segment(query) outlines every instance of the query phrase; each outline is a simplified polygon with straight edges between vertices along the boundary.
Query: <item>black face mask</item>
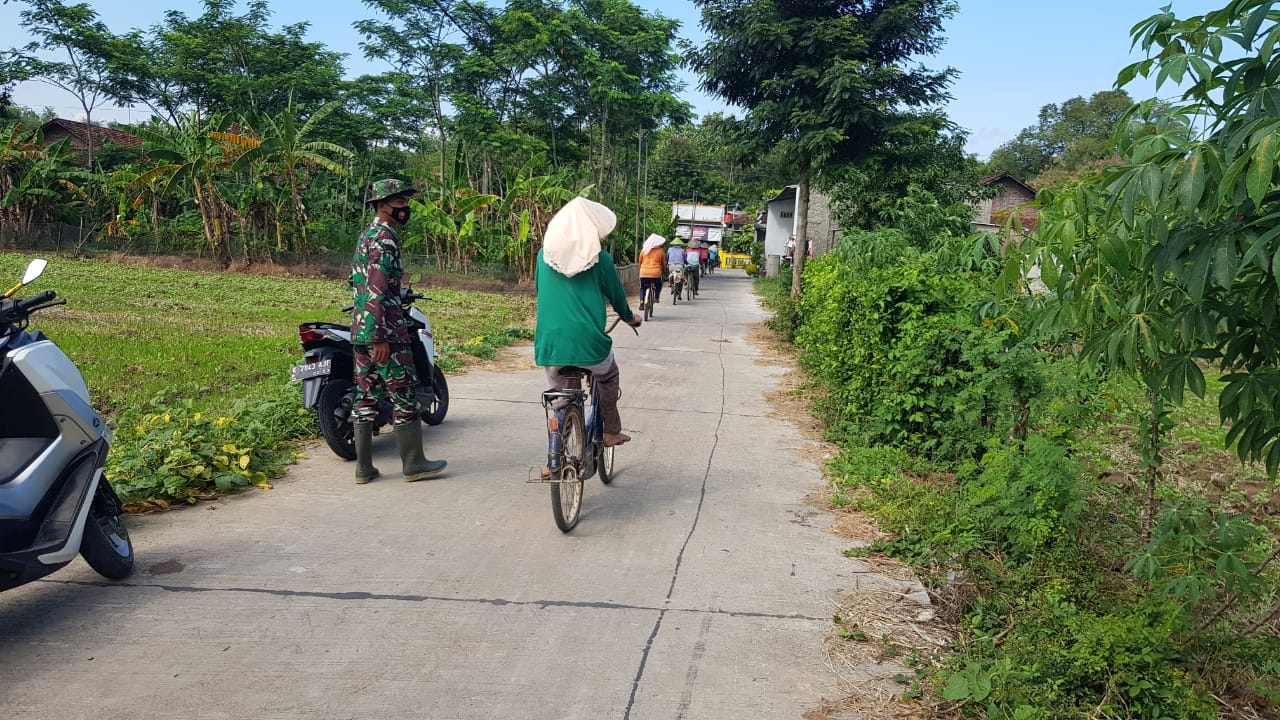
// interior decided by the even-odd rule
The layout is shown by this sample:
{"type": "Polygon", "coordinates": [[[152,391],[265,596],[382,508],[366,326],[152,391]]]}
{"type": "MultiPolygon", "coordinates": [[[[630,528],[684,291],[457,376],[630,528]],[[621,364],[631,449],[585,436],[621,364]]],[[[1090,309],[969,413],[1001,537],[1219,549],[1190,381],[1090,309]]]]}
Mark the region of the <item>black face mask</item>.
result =
{"type": "Polygon", "coordinates": [[[388,215],[396,222],[401,225],[407,224],[411,214],[410,208],[406,206],[407,207],[394,207],[389,210],[388,215]]]}

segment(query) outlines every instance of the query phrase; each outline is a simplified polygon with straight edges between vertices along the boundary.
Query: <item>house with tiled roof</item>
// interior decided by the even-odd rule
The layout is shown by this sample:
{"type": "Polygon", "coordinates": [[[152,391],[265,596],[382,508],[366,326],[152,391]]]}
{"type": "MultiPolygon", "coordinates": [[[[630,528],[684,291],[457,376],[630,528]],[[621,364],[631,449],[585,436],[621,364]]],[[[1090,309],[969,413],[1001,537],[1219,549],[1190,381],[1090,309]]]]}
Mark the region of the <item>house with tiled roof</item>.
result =
{"type": "Polygon", "coordinates": [[[90,142],[95,150],[107,143],[128,147],[140,148],[143,142],[142,138],[120,130],[59,118],[55,118],[42,125],[43,146],[47,147],[67,139],[70,144],[70,155],[80,164],[88,165],[90,142]]]}
{"type": "MultiPolygon", "coordinates": [[[[975,213],[973,223],[975,232],[997,232],[1010,211],[1036,198],[1036,190],[1007,172],[980,179],[984,187],[997,189],[996,195],[984,199],[975,204],[975,213]]],[[[1021,218],[1024,229],[1034,230],[1039,210],[1038,208],[1024,208],[1021,212],[1021,218]]]]}

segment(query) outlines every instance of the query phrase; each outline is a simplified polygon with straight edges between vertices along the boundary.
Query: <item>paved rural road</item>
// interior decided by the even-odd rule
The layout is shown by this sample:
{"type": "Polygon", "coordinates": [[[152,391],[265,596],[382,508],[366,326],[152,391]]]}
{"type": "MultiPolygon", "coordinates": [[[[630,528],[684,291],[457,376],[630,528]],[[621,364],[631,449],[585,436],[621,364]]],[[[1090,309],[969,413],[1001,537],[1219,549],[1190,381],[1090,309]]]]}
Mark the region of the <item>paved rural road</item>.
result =
{"type": "Polygon", "coordinates": [[[571,535],[561,535],[552,521],[548,487],[524,482],[545,451],[541,370],[452,376],[452,406],[445,424],[426,430],[428,454],[450,460],[447,476],[416,484],[402,483],[390,435],[374,439],[383,478],[361,487],[352,483],[353,468],[319,444],[270,491],[255,491],[185,510],[134,519],[138,571],[127,583],[104,583],[80,561],[47,579],[0,595],[0,716],[29,719],[253,718],[698,719],[796,718],[840,692],[822,647],[838,597],[877,578],[839,552],[850,544],[821,529],[830,521],[804,499],[821,485],[818,470],[794,451],[803,441],[794,428],[770,418],[762,396],[786,368],[755,364],[760,353],[747,342],[748,326],[763,317],[745,276],[725,270],[706,279],[702,296],[688,305],[663,304],[637,337],[622,327],[614,333],[622,374],[624,425],[635,440],[618,451],[617,478],[610,487],[588,480],[581,522],[571,535]]]}

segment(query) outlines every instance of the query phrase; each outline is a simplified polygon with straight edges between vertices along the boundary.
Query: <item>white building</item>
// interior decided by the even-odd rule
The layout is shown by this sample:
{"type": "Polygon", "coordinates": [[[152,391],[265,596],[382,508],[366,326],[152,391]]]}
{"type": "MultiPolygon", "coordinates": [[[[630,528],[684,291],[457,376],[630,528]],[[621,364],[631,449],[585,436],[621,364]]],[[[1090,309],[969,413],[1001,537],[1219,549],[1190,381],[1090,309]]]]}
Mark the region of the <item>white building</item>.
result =
{"type": "MultiPolygon", "coordinates": [[[[757,223],[757,239],[763,239],[765,255],[785,256],[787,240],[795,235],[795,210],[798,185],[789,185],[775,197],[767,201],[762,216],[763,224],[757,223]]],[[[828,252],[837,244],[841,229],[832,214],[830,197],[811,189],[808,216],[807,237],[815,256],[828,252]]]]}
{"type": "Polygon", "coordinates": [[[680,203],[673,203],[672,208],[676,235],[686,240],[695,240],[705,243],[721,243],[724,237],[726,210],[724,205],[714,206],[680,203]]]}

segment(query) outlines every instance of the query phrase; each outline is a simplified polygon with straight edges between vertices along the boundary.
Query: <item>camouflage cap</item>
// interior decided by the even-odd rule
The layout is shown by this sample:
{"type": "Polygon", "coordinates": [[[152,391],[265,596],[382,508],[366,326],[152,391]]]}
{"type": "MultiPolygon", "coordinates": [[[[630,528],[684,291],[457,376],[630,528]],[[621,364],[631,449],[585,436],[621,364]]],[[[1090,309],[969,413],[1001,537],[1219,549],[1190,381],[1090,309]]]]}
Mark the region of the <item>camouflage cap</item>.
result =
{"type": "Polygon", "coordinates": [[[417,190],[398,179],[390,178],[376,181],[371,184],[370,191],[365,201],[366,205],[391,197],[402,195],[411,196],[418,194],[417,190]]]}

